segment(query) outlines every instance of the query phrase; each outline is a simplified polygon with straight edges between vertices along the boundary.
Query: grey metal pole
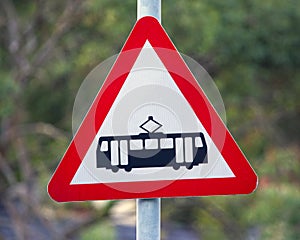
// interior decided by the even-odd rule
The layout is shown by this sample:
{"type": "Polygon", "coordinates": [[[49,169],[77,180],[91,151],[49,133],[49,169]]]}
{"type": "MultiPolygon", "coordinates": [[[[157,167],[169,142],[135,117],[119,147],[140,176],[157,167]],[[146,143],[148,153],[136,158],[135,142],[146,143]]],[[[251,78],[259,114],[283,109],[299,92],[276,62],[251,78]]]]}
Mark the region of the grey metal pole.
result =
{"type": "Polygon", "coordinates": [[[137,0],[137,19],[139,19],[145,16],[152,16],[156,18],[160,23],[161,21],[161,0],[137,0]]]}
{"type": "Polygon", "coordinates": [[[137,202],[137,223],[136,232],[137,236],[136,239],[139,240],[159,240],[160,238],[160,206],[161,202],[160,198],[155,198],[153,199],[138,199],[137,202]]]}
{"type": "MultiPolygon", "coordinates": [[[[160,240],[160,223],[161,219],[160,214],[161,198],[155,198],[153,199],[137,199],[136,204],[137,213],[136,228],[136,240],[160,240]]],[[[156,18],[161,23],[161,0],[137,0],[137,20],[145,16],[152,16],[156,18]]]]}

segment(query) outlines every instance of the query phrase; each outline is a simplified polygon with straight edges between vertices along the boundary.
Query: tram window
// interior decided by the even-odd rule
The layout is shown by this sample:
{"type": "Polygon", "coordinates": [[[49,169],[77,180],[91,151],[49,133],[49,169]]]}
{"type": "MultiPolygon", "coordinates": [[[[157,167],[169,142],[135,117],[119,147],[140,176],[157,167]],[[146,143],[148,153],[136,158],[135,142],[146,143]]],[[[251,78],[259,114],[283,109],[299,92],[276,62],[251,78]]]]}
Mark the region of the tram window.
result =
{"type": "Polygon", "coordinates": [[[102,141],[101,144],[100,150],[101,152],[105,152],[108,151],[108,141],[102,141]]]}
{"type": "Polygon", "coordinates": [[[145,149],[158,149],[158,139],[145,139],[145,149]]]}
{"type": "Polygon", "coordinates": [[[203,147],[203,145],[202,141],[200,137],[195,137],[195,147],[199,148],[202,147],[203,147]]]}
{"type": "Polygon", "coordinates": [[[184,148],[185,156],[185,162],[190,163],[194,162],[193,161],[193,153],[192,144],[193,140],[192,137],[185,137],[184,140],[184,144],[185,144],[184,146],[185,150],[184,148]]]}
{"type": "Polygon", "coordinates": [[[173,139],[171,138],[164,138],[160,139],[160,148],[163,149],[172,149],[173,147],[173,139]]]}
{"type": "Polygon", "coordinates": [[[141,139],[133,139],[135,140],[130,140],[129,142],[130,146],[130,150],[142,150],[143,148],[143,140],[141,139]]]}

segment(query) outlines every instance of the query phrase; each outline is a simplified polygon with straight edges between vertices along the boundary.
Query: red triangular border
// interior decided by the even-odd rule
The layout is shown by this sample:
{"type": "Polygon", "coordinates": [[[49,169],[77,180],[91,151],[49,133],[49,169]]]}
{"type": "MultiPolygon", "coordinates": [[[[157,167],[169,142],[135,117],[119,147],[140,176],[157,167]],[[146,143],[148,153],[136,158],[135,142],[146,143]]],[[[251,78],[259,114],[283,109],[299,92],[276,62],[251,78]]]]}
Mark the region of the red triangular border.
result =
{"type": "Polygon", "coordinates": [[[168,36],[158,21],[152,17],[144,17],[136,23],[108,76],[71,143],[61,161],[48,185],[48,191],[50,196],[55,200],[59,202],[93,200],[164,197],[185,196],[205,196],[214,195],[245,194],[250,193],[256,189],[258,178],[224,124],[210,103],[168,36]],[[178,87],[189,103],[202,124],[205,128],[212,139],[235,176],[230,178],[217,178],[184,180],[168,181],[170,180],[160,181],[134,182],[103,184],[91,184],[69,185],[73,178],[93,140],[109,111],[140,52],[146,41],[148,40],[167,69],[178,87]],[[114,186],[119,186],[126,185],[126,188],[135,189],[143,189],[146,184],[165,184],[166,186],[150,192],[132,192],[116,190],[114,186]],[[214,128],[218,129],[225,134],[225,139],[219,143],[217,138],[211,135],[211,121],[214,125],[214,128]],[[158,49],[164,49],[173,50],[172,56],[158,49]],[[180,73],[181,77],[169,70],[175,67],[180,73]],[[203,114],[203,106],[205,106],[206,114],[203,114]],[[124,54],[131,50],[130,56],[124,54]],[[202,106],[201,113],[198,105],[202,106]],[[79,140],[81,144],[76,144],[79,140]],[[98,108],[101,104],[101,110],[98,108]]]}

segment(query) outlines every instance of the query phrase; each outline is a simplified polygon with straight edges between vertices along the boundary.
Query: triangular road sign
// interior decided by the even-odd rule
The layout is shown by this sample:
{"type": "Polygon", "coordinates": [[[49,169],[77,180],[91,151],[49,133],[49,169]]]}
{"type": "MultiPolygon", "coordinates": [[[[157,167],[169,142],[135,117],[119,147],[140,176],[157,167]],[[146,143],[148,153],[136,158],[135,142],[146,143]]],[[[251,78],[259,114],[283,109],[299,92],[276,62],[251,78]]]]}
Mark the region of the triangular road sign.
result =
{"type": "Polygon", "coordinates": [[[250,165],[183,60],[159,22],[154,17],[144,17],[136,23],[117,59],[78,130],[48,185],[48,192],[53,199],[60,202],[111,199],[171,197],[180,196],[199,196],[241,194],[246,194],[254,191],[257,185],[257,177],[250,165]]]}

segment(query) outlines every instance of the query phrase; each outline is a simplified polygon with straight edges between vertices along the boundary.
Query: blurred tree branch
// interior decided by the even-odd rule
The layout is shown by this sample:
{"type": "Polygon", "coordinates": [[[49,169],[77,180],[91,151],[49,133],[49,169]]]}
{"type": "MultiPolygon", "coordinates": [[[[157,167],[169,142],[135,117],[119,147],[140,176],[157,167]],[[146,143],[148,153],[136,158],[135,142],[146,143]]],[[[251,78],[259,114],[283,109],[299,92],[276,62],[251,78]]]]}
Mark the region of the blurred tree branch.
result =
{"type": "Polygon", "coordinates": [[[14,172],[8,163],[8,160],[4,158],[1,152],[0,153],[0,168],[1,172],[6,179],[9,185],[13,185],[17,182],[16,179],[14,172]]]}
{"type": "Polygon", "coordinates": [[[4,0],[0,2],[1,6],[2,5],[4,13],[5,13],[7,21],[6,29],[8,34],[6,35],[8,36],[6,41],[7,47],[9,51],[11,60],[12,60],[18,73],[24,73],[28,72],[30,68],[30,64],[28,60],[27,55],[26,57],[21,49],[21,39],[22,41],[21,34],[20,25],[18,15],[16,11],[15,7],[12,1],[8,0],[4,0]]]}
{"type": "MultiPolygon", "coordinates": [[[[27,27],[27,31],[22,29],[21,33],[21,28],[15,7],[12,1],[6,0],[0,1],[7,20],[7,24],[6,28],[8,37],[6,42],[12,59],[15,66],[14,70],[16,74],[15,80],[23,85],[28,81],[29,77],[35,73],[36,69],[44,65],[50,59],[58,41],[63,37],[64,33],[68,31],[76,22],[80,20],[80,16],[83,11],[82,5],[84,1],[78,0],[68,0],[62,13],[58,18],[49,37],[37,50],[31,47],[32,51],[26,51],[26,46],[30,46],[30,43],[36,42],[36,35],[27,33],[31,32],[32,32],[34,27],[38,26],[38,22],[40,21],[39,11],[43,11],[43,9],[36,9],[36,13],[32,20],[27,27]],[[27,39],[24,39],[22,34],[27,34],[27,39]],[[34,56],[30,56],[31,52],[35,52],[34,56]]],[[[41,1],[37,1],[39,7],[45,6],[41,1]]],[[[37,44],[35,44],[36,48],[37,48],[37,44]]]]}
{"type": "Polygon", "coordinates": [[[3,132],[0,136],[0,140],[3,142],[8,140],[12,141],[16,135],[23,136],[30,135],[41,134],[49,137],[55,139],[62,139],[66,140],[70,138],[68,137],[68,133],[56,127],[52,124],[43,122],[38,122],[36,123],[32,123],[22,124],[15,126],[10,127],[10,128],[3,132]]]}
{"type": "Polygon", "coordinates": [[[54,50],[57,43],[60,38],[63,37],[64,33],[70,29],[76,23],[80,20],[80,16],[82,13],[82,5],[84,1],[80,0],[68,0],[65,8],[63,12],[57,21],[53,29],[52,33],[49,37],[47,41],[38,49],[36,54],[33,57],[31,70],[27,74],[28,77],[32,73],[33,69],[40,67],[48,61],[51,57],[51,52],[54,50]]]}
{"type": "MultiPolygon", "coordinates": [[[[3,15],[5,23],[2,27],[6,33],[3,37],[5,41],[7,53],[7,58],[10,62],[11,69],[9,69],[13,76],[16,83],[22,91],[17,91],[10,97],[15,103],[15,109],[13,114],[6,116],[1,120],[0,141],[0,171],[8,185],[1,199],[5,205],[13,223],[15,232],[17,239],[30,239],[32,229],[29,229],[29,224],[33,219],[37,219],[48,231],[52,239],[65,239],[65,233],[58,233],[49,221],[46,219],[39,206],[41,205],[37,185],[38,183],[35,169],[34,169],[27,140],[29,135],[33,135],[41,134],[53,139],[67,139],[66,134],[52,124],[41,122],[24,124],[26,117],[26,111],[21,107],[25,105],[22,99],[23,94],[26,90],[30,81],[36,73],[37,70],[45,65],[52,58],[58,43],[64,36],[81,18],[83,11],[83,1],[77,0],[70,0],[66,1],[63,11],[59,15],[51,26],[46,24],[43,16],[46,12],[47,4],[43,1],[39,0],[35,1],[35,10],[30,19],[25,21],[19,16],[14,1],[4,0],[0,2],[0,12],[4,13],[3,15]],[[9,159],[9,148],[15,149],[17,164],[9,159]],[[40,28],[48,28],[45,35],[42,39],[38,35],[40,28]]],[[[41,239],[42,237],[38,237],[39,232],[36,232],[36,237],[41,239]]]]}

